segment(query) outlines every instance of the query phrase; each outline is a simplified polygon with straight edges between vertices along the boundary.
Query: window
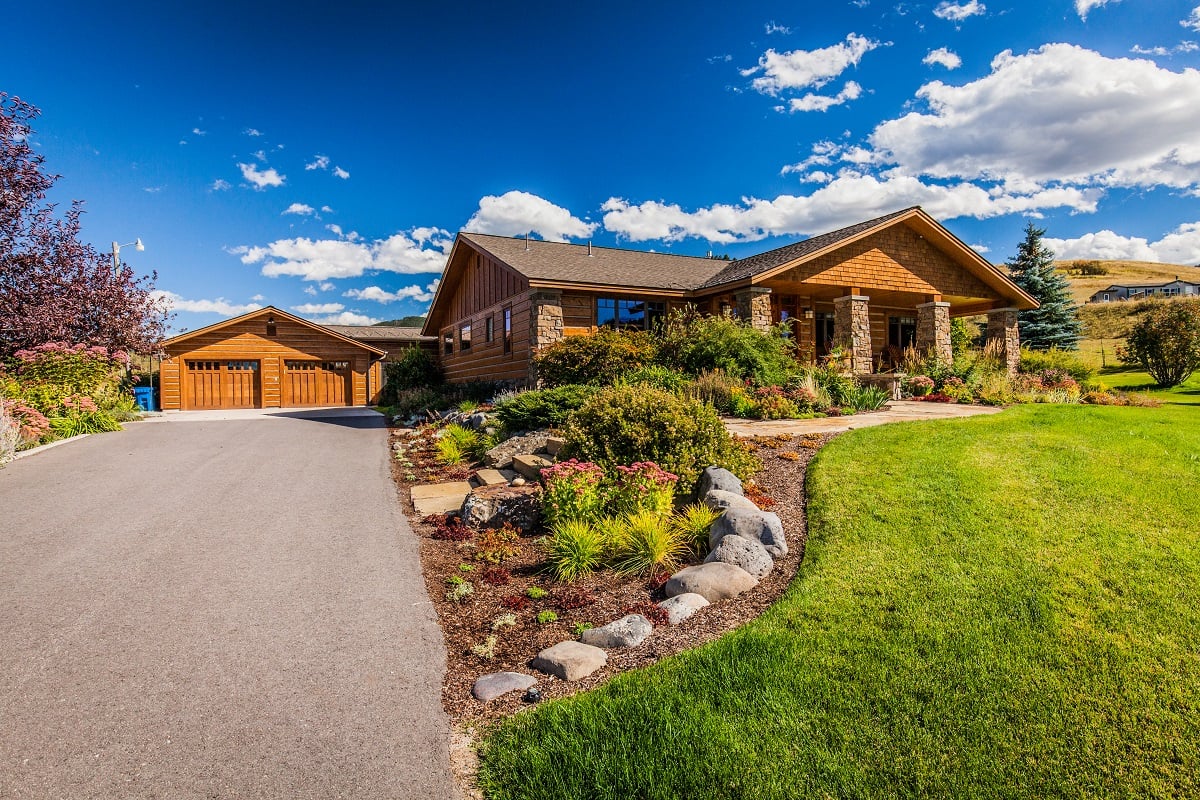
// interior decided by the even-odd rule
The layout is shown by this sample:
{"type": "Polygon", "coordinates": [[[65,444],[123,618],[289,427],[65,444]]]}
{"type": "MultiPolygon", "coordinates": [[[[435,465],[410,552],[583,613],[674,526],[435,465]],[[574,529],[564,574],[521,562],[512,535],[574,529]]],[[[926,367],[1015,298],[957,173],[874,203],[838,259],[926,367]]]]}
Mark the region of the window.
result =
{"type": "Polygon", "coordinates": [[[485,342],[490,343],[494,341],[494,317],[489,315],[486,319],[485,324],[485,342]]]}
{"type": "Polygon", "coordinates": [[[459,330],[459,352],[469,351],[471,347],[472,327],[470,323],[462,325],[459,330]]]}
{"type": "Polygon", "coordinates": [[[454,343],[453,334],[452,330],[447,330],[443,332],[443,352],[448,355],[453,353],[454,343]]]}
{"type": "Polygon", "coordinates": [[[505,353],[510,353],[512,348],[512,311],[511,307],[506,307],[503,311],[504,320],[503,323],[503,348],[505,353]]]}
{"type": "Polygon", "coordinates": [[[916,317],[889,317],[889,335],[888,342],[889,346],[896,347],[903,349],[915,345],[916,333],[916,317]]]}
{"type": "Polygon", "coordinates": [[[1111,298],[1109,293],[1104,293],[1103,296],[1103,301],[1107,302],[1111,301],[1111,298]]]}
{"type": "Polygon", "coordinates": [[[259,361],[231,361],[226,363],[226,369],[234,371],[257,371],[259,366],[259,361]]]}
{"type": "Polygon", "coordinates": [[[625,329],[643,330],[652,327],[665,317],[665,303],[630,299],[608,298],[601,297],[597,299],[596,317],[598,326],[625,329]]]}
{"type": "Polygon", "coordinates": [[[835,327],[833,312],[816,312],[815,317],[815,342],[818,355],[826,355],[831,351],[834,345],[835,327]]]}

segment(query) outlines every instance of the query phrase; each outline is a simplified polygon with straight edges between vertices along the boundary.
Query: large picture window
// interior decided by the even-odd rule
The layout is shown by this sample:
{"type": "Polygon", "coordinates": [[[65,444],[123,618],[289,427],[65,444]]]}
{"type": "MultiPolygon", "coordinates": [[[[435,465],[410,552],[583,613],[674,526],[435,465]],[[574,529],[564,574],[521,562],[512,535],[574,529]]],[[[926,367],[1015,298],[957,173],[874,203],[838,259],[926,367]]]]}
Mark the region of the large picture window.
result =
{"type": "Polygon", "coordinates": [[[601,297],[597,299],[596,316],[598,326],[620,329],[646,330],[652,328],[665,317],[666,310],[665,303],[634,299],[612,298],[601,297]]]}

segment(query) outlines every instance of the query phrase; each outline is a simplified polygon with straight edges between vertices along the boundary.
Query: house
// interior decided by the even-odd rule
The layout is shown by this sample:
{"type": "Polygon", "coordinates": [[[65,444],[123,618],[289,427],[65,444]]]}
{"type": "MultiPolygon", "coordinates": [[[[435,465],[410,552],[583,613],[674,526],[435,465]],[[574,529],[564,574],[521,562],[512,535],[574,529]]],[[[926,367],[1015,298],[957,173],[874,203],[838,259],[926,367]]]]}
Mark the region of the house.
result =
{"type": "Polygon", "coordinates": [[[437,355],[437,341],[435,337],[421,335],[420,327],[407,327],[380,325],[373,326],[323,325],[325,329],[362,343],[369,344],[387,351],[383,360],[385,364],[402,358],[406,350],[412,347],[418,347],[427,351],[432,355],[437,355]]]}
{"type": "Polygon", "coordinates": [[[1097,303],[1132,300],[1142,300],[1152,297],[1165,297],[1196,296],[1200,295],[1200,283],[1182,280],[1177,275],[1172,282],[1149,284],[1115,284],[1097,292],[1089,298],[1088,303],[1097,303]]]}
{"type": "Polygon", "coordinates": [[[601,327],[648,328],[674,310],[691,305],[705,313],[732,313],[761,329],[786,321],[795,337],[801,357],[810,360],[839,345],[846,349],[853,372],[865,375],[892,361],[909,344],[950,357],[950,318],[987,314],[987,336],[1013,371],[1019,360],[1017,310],[1037,308],[1037,301],[921,209],[913,207],[759,254],[732,261],[462,232],[457,236],[422,332],[437,337],[439,356],[448,381],[492,380],[535,381],[534,352],[569,335],[590,334],[601,327]]]}
{"type": "Polygon", "coordinates": [[[163,358],[160,379],[160,399],[163,410],[178,410],[369,405],[376,402],[383,382],[382,363],[394,350],[388,348],[432,345],[412,329],[383,329],[379,332],[344,326],[325,327],[270,306],[169,339],[162,343],[163,358]]]}

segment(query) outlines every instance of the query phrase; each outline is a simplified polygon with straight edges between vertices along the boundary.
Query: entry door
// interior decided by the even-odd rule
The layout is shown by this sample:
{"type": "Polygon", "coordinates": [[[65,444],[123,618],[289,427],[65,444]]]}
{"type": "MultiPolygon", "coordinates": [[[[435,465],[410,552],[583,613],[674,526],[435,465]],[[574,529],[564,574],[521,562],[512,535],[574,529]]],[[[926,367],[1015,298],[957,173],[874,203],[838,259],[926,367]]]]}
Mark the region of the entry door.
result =
{"type": "Polygon", "coordinates": [[[350,389],[351,370],[349,361],[316,361],[286,360],[285,365],[283,406],[331,406],[350,405],[352,395],[350,389]]]}
{"type": "Polygon", "coordinates": [[[185,395],[184,408],[191,410],[239,408],[255,408],[260,405],[259,380],[259,361],[190,361],[186,363],[185,395]]]}

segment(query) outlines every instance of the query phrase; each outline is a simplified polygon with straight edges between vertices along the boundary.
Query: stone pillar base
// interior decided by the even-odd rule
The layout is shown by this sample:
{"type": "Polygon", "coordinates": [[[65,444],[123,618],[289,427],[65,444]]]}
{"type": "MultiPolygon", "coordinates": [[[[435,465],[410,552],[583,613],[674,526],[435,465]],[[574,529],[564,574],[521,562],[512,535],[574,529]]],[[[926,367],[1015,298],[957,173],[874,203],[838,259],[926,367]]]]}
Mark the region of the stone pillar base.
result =
{"type": "Polygon", "coordinates": [[[748,288],[735,294],[735,301],[739,319],[747,321],[754,329],[766,332],[770,329],[772,322],[771,315],[770,288],[757,286],[748,288]]]}
{"type": "Polygon", "coordinates": [[[868,308],[869,297],[857,295],[851,295],[834,299],[834,343],[846,350],[849,358],[851,371],[856,374],[870,374],[873,370],[873,359],[868,308]]]}
{"type": "MultiPolygon", "coordinates": [[[[530,328],[530,344],[533,353],[562,339],[564,335],[564,326],[561,291],[538,290],[531,293],[530,328]]],[[[531,384],[538,385],[536,361],[531,358],[529,367],[531,384]]]]}
{"type": "Polygon", "coordinates": [[[953,361],[953,351],[950,333],[949,302],[929,302],[917,306],[916,347],[921,354],[932,352],[940,362],[948,364],[953,361]]]}
{"type": "Polygon", "coordinates": [[[993,351],[1007,369],[1009,375],[1016,375],[1020,360],[1020,343],[1018,325],[1018,309],[1010,307],[992,310],[987,313],[986,346],[993,351]]]}

